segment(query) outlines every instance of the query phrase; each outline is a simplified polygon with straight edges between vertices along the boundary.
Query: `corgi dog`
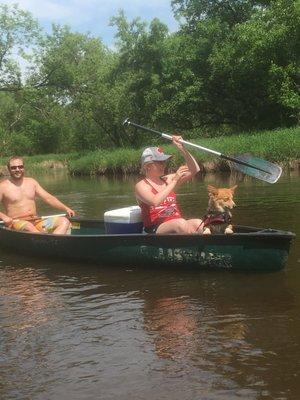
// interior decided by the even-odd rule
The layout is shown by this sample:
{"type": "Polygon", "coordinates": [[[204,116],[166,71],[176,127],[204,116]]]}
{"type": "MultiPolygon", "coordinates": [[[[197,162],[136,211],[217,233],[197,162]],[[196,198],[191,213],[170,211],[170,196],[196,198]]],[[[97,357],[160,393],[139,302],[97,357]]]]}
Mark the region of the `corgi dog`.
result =
{"type": "Polygon", "coordinates": [[[207,213],[203,218],[203,234],[219,233],[232,234],[233,232],[233,228],[231,222],[232,215],[230,211],[236,206],[233,200],[234,191],[238,186],[234,186],[230,188],[217,188],[208,184],[207,188],[209,196],[209,200],[208,204],[207,213]]]}

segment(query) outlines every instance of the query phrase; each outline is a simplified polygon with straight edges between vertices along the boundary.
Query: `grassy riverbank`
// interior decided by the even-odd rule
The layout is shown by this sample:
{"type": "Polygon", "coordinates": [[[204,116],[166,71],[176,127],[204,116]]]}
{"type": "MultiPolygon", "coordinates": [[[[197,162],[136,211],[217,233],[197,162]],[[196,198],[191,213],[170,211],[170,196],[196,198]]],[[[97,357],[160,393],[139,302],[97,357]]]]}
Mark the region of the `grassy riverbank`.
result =
{"type": "MultiPolygon", "coordinates": [[[[247,133],[231,136],[225,136],[214,138],[205,138],[197,140],[193,139],[193,142],[218,151],[224,154],[233,156],[239,154],[246,153],[250,153],[258,157],[282,164],[284,166],[289,166],[294,160],[300,160],[300,127],[284,129],[269,131],[247,133]]],[[[99,150],[83,154],[78,153],[60,154],[55,155],[51,154],[26,157],[26,165],[29,170],[46,170],[58,168],[67,168],[70,174],[75,175],[100,175],[125,174],[138,173],[140,166],[140,157],[142,149],[118,149],[110,151],[104,150],[99,150]]],[[[223,170],[229,168],[227,163],[206,153],[192,149],[193,154],[198,161],[204,164],[204,170],[223,170]]],[[[159,142],[163,147],[165,152],[173,154],[172,165],[178,165],[183,161],[175,147],[161,139],[159,142]]],[[[149,146],[156,144],[156,139],[149,136],[149,146]]],[[[1,165],[5,165],[7,160],[1,159],[1,165]]]]}

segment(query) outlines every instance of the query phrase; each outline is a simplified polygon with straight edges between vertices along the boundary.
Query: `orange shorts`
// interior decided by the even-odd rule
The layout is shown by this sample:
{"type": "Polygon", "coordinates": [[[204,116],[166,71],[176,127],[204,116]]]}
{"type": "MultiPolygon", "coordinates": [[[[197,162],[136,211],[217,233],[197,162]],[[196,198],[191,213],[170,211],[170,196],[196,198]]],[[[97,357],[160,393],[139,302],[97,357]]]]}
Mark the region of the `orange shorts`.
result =
{"type": "Polygon", "coordinates": [[[26,230],[26,226],[28,223],[32,223],[40,232],[44,232],[49,233],[53,232],[54,230],[58,225],[58,221],[59,217],[55,216],[51,217],[49,217],[45,219],[41,219],[41,218],[33,220],[28,221],[26,220],[22,220],[22,219],[14,221],[10,227],[11,229],[19,231],[24,231],[26,230]]]}

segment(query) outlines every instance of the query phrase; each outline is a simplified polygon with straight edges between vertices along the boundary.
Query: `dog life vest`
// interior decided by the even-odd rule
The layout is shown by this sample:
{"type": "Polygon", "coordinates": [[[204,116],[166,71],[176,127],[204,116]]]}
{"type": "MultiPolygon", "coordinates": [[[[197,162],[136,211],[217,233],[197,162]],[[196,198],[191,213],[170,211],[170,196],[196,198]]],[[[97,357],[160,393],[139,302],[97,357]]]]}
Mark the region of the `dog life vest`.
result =
{"type": "Polygon", "coordinates": [[[209,225],[220,224],[226,223],[227,224],[231,223],[231,214],[228,212],[210,211],[210,212],[203,216],[202,221],[203,227],[205,227],[209,225]]]}
{"type": "MultiPolygon", "coordinates": [[[[149,228],[154,226],[158,226],[164,222],[174,219],[181,218],[182,216],[176,201],[176,195],[174,191],[171,191],[168,195],[165,200],[161,202],[158,206],[152,206],[147,204],[143,202],[140,202],[142,217],[143,223],[145,228],[149,228]]],[[[158,192],[151,184],[147,179],[144,179],[144,182],[148,184],[151,188],[152,194],[157,194],[158,192]]],[[[167,183],[164,181],[165,185],[167,183]]]]}

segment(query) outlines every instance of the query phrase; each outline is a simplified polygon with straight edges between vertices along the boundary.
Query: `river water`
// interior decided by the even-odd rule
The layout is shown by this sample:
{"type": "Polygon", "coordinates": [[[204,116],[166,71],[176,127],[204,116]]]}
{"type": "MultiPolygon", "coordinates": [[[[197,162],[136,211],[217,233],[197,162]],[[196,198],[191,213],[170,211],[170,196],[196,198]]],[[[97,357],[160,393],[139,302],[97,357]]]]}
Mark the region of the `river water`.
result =
{"type": "MultiPolygon", "coordinates": [[[[181,189],[178,196],[185,216],[202,216],[205,212],[207,201],[206,185],[227,186],[237,183],[236,198],[237,207],[234,211],[234,222],[238,224],[277,228],[295,232],[297,237],[292,246],[287,266],[283,271],[274,273],[209,272],[156,270],[127,266],[116,268],[80,263],[65,263],[14,256],[0,253],[0,400],[16,399],[25,400],[101,399],[110,400],[171,400],[300,399],[300,393],[300,210],[300,176],[295,173],[281,178],[277,184],[271,185],[255,180],[231,176],[207,175],[181,189]]],[[[70,178],[62,173],[37,177],[42,185],[76,210],[81,216],[102,218],[104,211],[134,204],[132,189],[135,179],[70,178]]],[[[39,203],[41,214],[54,214],[52,210],[39,203]]]]}

